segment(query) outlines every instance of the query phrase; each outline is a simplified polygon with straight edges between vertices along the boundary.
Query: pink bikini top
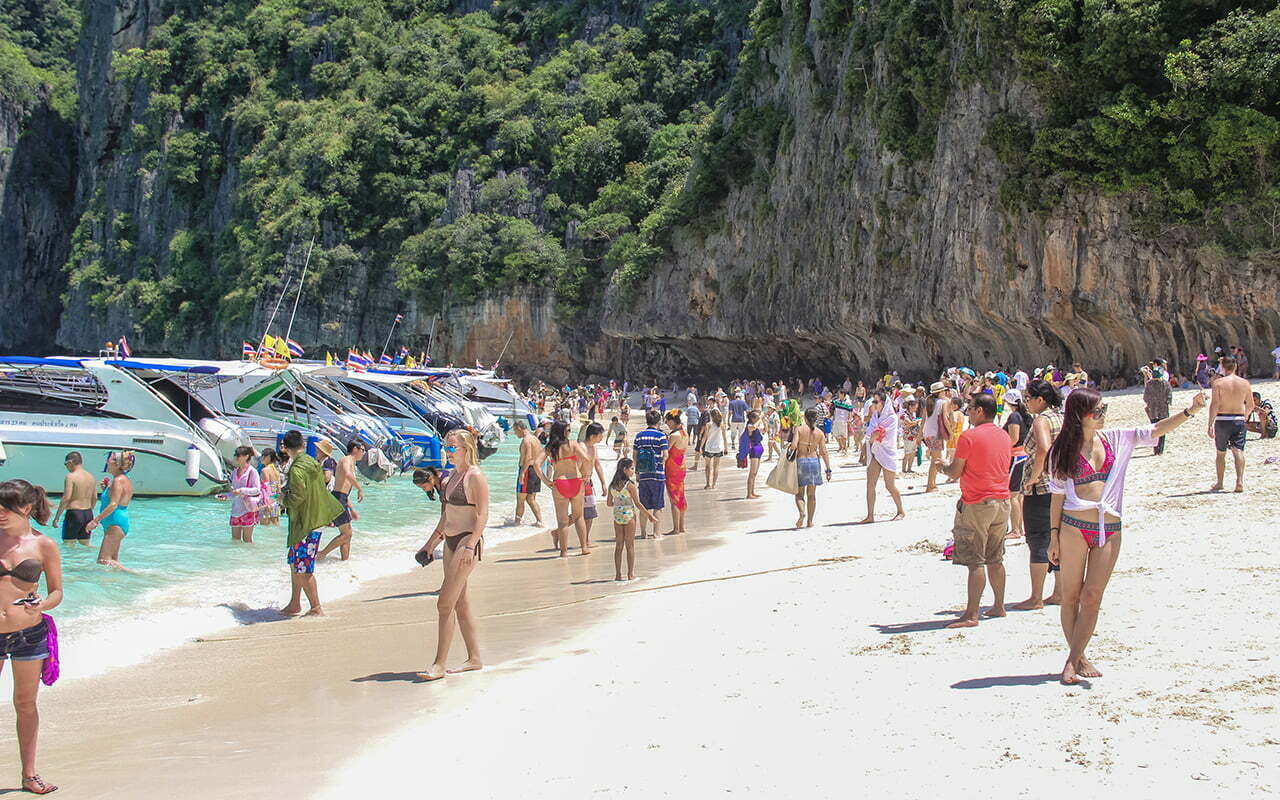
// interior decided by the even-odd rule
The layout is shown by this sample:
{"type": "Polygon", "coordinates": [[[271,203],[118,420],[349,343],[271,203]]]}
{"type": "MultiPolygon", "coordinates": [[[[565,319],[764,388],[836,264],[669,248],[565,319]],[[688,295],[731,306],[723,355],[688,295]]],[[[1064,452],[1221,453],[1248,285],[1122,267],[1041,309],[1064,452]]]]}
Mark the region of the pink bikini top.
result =
{"type": "Polygon", "coordinates": [[[1089,461],[1081,454],[1078,460],[1077,475],[1074,479],[1074,483],[1078,486],[1082,484],[1094,482],[1105,482],[1108,478],[1115,461],[1115,455],[1112,447],[1105,437],[1102,441],[1105,453],[1104,461],[1100,469],[1095,471],[1089,461]]]}

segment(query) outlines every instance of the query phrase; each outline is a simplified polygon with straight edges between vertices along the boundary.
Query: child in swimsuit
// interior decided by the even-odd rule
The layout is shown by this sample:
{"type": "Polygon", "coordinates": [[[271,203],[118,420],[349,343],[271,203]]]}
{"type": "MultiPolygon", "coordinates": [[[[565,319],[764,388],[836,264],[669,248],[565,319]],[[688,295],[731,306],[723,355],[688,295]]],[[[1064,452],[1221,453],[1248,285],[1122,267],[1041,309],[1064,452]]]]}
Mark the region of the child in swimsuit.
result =
{"type": "Polygon", "coordinates": [[[615,581],[622,581],[622,560],[625,551],[628,568],[627,580],[634,580],[634,545],[636,524],[635,520],[637,509],[656,525],[658,516],[641,504],[634,473],[634,462],[627,457],[619,461],[613,478],[609,485],[607,493],[607,504],[614,509],[615,549],[614,553],[615,573],[615,581]]]}

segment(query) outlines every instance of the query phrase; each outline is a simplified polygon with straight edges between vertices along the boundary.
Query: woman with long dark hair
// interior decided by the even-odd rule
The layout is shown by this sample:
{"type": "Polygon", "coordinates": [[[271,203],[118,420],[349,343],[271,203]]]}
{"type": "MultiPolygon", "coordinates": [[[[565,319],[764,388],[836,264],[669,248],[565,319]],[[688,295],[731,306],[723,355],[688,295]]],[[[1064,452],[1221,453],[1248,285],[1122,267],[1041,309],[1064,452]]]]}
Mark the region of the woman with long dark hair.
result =
{"type": "Polygon", "coordinates": [[[557,520],[557,526],[553,533],[553,546],[558,547],[561,557],[567,557],[569,528],[576,528],[583,556],[590,552],[584,516],[584,483],[589,474],[584,474],[583,467],[589,462],[580,445],[569,440],[569,423],[561,421],[552,425],[544,448],[545,456],[535,466],[543,483],[551,485],[557,520]],[[549,477],[542,473],[540,464],[550,460],[553,474],[549,477]]]}
{"type": "Polygon", "coordinates": [[[1026,445],[1031,433],[1030,415],[1025,406],[1021,392],[1016,387],[1006,391],[1004,397],[1004,406],[1010,410],[1003,427],[1013,443],[1013,456],[1010,474],[1010,513],[1009,522],[1010,528],[1007,538],[1015,539],[1022,538],[1023,532],[1022,501],[1021,489],[1024,478],[1027,458],[1026,445]]]}
{"type": "Polygon", "coordinates": [[[686,467],[685,462],[689,439],[682,425],[681,412],[676,408],[666,413],[669,444],[664,470],[667,494],[671,500],[672,529],[668,535],[685,534],[684,520],[688,504],[685,492],[686,467]]]}
{"type": "Polygon", "coordinates": [[[1157,423],[1128,429],[1103,429],[1107,408],[1100,394],[1092,388],[1078,387],[1068,397],[1061,430],[1049,451],[1050,486],[1053,492],[1051,516],[1052,521],[1049,560],[1061,566],[1059,581],[1062,593],[1061,624],[1070,649],[1061,676],[1062,684],[1075,684],[1081,678],[1099,677],[1102,673],[1086,658],[1086,649],[1096,627],[1102,597],[1117,560],[1121,543],[1121,522],[1124,478],[1133,452],[1138,447],[1153,447],[1158,439],[1182,425],[1206,404],[1203,394],[1197,394],[1189,408],[1157,423]]]}
{"type": "Polygon", "coordinates": [[[874,523],[874,513],[877,481],[883,476],[883,482],[896,506],[896,513],[892,521],[903,519],[905,514],[900,495],[895,485],[896,471],[901,460],[897,441],[899,425],[897,413],[884,390],[877,390],[872,394],[866,429],[868,453],[866,488],[867,514],[860,524],[874,523]]]}
{"type": "Polygon", "coordinates": [[[60,550],[57,544],[31,527],[31,519],[45,525],[52,514],[44,490],[20,479],[0,482],[0,642],[0,670],[6,661],[12,661],[14,691],[13,702],[16,714],[23,789],[33,794],[49,794],[58,788],[40,778],[36,766],[36,756],[39,720],[37,696],[47,660],[53,656],[50,646],[50,622],[44,615],[58,606],[63,598],[60,550]],[[37,593],[42,573],[48,593],[42,598],[37,593]]]}
{"type": "Polygon", "coordinates": [[[1036,379],[1029,383],[1022,405],[1030,417],[1030,434],[1025,443],[1026,459],[1021,487],[1012,487],[1022,494],[1022,520],[1029,556],[1031,592],[1028,599],[1013,606],[1017,610],[1038,610],[1049,604],[1059,604],[1061,599],[1056,579],[1053,591],[1048,599],[1044,599],[1043,592],[1048,573],[1058,569],[1048,561],[1052,522],[1051,518],[1052,494],[1049,484],[1048,453],[1062,426],[1061,397],[1056,388],[1046,380],[1036,379]]]}

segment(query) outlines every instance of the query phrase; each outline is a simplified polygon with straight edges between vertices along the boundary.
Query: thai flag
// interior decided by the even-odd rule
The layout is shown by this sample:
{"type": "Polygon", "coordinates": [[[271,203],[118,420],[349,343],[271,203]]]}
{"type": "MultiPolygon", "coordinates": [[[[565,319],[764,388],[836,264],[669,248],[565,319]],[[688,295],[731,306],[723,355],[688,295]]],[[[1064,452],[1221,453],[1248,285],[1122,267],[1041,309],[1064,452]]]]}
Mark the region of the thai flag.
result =
{"type": "Polygon", "coordinates": [[[362,372],[367,370],[368,362],[358,353],[349,351],[347,359],[347,369],[353,371],[362,372]]]}
{"type": "Polygon", "coordinates": [[[120,338],[118,343],[120,352],[127,358],[131,357],[131,350],[129,347],[126,337],[122,335],[120,338]]]}
{"type": "Polygon", "coordinates": [[[291,339],[287,339],[286,342],[287,347],[290,353],[294,357],[300,357],[305,354],[305,350],[295,341],[291,339]]]}
{"type": "Polygon", "coordinates": [[[392,359],[390,355],[383,353],[379,359],[379,363],[385,365],[392,365],[392,359]]]}
{"type": "Polygon", "coordinates": [[[252,359],[257,354],[256,348],[250,343],[246,341],[242,345],[242,354],[244,357],[252,359]]]}
{"type": "Polygon", "coordinates": [[[397,314],[395,317],[395,323],[398,324],[402,322],[403,318],[402,314],[397,314]]]}

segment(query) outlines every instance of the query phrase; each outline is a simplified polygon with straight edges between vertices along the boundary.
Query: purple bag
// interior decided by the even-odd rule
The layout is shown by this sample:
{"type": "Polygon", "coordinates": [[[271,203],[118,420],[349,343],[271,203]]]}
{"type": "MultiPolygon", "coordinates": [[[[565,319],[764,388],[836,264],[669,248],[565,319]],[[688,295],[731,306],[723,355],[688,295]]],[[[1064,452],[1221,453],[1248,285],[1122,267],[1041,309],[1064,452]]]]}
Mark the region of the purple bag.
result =
{"type": "Polygon", "coordinates": [[[57,629],[53,618],[46,613],[41,616],[47,625],[47,645],[49,652],[49,656],[44,662],[41,677],[42,682],[47,686],[51,686],[58,680],[60,673],[57,629]]]}

